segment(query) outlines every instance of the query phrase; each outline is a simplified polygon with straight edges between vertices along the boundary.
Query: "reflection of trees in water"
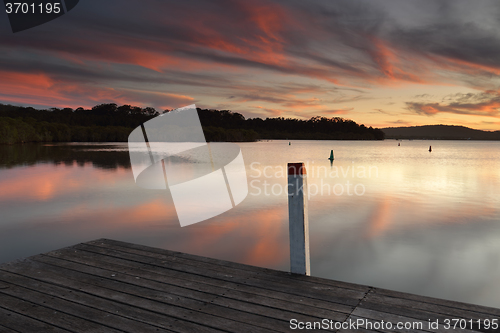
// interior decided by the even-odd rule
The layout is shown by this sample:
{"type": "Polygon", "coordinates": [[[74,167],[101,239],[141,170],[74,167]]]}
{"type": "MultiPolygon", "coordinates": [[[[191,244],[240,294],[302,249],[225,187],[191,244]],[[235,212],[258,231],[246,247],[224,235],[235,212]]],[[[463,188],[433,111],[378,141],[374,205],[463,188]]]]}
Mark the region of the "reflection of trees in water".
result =
{"type": "Polygon", "coordinates": [[[85,145],[57,145],[51,146],[40,144],[25,144],[21,145],[0,145],[0,168],[8,168],[25,165],[33,165],[39,163],[47,163],[72,165],[76,162],[80,167],[87,163],[92,163],[94,167],[106,169],[115,169],[119,167],[127,168],[131,167],[128,151],[103,150],[108,149],[116,148],[116,145],[101,145],[97,146],[85,145]]]}

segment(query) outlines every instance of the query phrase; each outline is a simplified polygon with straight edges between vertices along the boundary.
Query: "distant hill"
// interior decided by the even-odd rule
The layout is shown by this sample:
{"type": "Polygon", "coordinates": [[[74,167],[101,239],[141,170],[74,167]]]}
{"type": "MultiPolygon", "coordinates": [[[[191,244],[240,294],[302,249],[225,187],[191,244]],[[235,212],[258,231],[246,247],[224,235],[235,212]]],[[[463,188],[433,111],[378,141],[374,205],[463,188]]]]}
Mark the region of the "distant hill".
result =
{"type": "Polygon", "coordinates": [[[485,131],[473,129],[464,126],[444,125],[426,125],[424,126],[400,127],[394,127],[384,128],[381,130],[385,133],[386,139],[429,139],[452,140],[500,140],[500,131],[485,131]]]}

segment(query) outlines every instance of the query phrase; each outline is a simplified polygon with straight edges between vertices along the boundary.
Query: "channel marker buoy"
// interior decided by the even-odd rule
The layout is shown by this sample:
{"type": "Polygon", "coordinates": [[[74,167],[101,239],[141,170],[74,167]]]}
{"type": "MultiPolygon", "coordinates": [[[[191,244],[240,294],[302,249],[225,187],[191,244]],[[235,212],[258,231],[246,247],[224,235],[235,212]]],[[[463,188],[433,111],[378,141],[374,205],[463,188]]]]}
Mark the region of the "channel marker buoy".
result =
{"type": "Polygon", "coordinates": [[[331,161],[335,160],[334,159],[334,155],[333,150],[331,150],[331,153],[329,159],[331,161]]]}

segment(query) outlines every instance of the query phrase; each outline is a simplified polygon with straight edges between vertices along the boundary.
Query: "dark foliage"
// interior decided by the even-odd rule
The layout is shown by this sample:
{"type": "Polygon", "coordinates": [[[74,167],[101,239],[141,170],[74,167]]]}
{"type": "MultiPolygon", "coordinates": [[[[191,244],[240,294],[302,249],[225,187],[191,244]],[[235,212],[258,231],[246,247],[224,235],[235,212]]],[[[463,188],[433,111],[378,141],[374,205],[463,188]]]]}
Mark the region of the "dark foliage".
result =
{"type": "MultiPolygon", "coordinates": [[[[153,108],[148,107],[142,108],[128,105],[118,106],[114,104],[100,104],[89,110],[81,108],[74,109],[66,108],[62,109],[54,108],[47,110],[39,110],[29,107],[22,107],[0,104],[0,143],[8,144],[34,142],[124,142],[128,140],[128,136],[135,127],[161,114],[153,108]]],[[[197,109],[207,141],[231,141],[235,142],[254,141],[261,139],[305,139],[328,140],[379,140],[384,139],[384,133],[378,129],[368,128],[363,125],[358,125],[354,121],[341,118],[314,117],[308,120],[301,120],[290,118],[266,118],[265,120],[258,118],[245,119],[241,114],[225,110],[207,110],[197,109]]]]}
{"type": "MultiPolygon", "coordinates": [[[[363,125],[359,125],[353,121],[344,119],[339,117],[329,118],[317,116],[307,120],[301,120],[293,118],[282,118],[284,117],[262,119],[258,118],[245,119],[243,115],[225,110],[221,111],[215,110],[204,110],[198,109],[200,120],[204,127],[206,136],[208,141],[207,131],[204,126],[217,127],[222,131],[239,130],[242,137],[249,135],[261,139],[298,139],[321,140],[384,140],[384,134],[380,129],[368,128],[363,125]],[[252,131],[246,133],[240,130],[252,131]]],[[[232,138],[231,141],[241,141],[232,138]]]]}
{"type": "Polygon", "coordinates": [[[87,144],[83,145],[73,144],[51,144],[51,145],[36,143],[30,143],[21,145],[0,145],[0,168],[12,168],[21,165],[34,165],[40,163],[49,163],[57,165],[62,164],[83,166],[90,162],[94,167],[104,169],[112,169],[123,168],[128,169],[131,167],[129,155],[127,151],[117,151],[113,145],[105,145],[99,144],[94,149],[87,144]]]}

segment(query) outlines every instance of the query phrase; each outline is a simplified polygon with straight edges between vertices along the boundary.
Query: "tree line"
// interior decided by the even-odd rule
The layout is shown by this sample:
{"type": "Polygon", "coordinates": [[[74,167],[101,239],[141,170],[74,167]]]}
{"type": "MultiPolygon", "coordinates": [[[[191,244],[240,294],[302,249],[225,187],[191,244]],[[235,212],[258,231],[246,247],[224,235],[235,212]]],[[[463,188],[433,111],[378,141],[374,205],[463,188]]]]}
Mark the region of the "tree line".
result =
{"type": "MultiPolygon", "coordinates": [[[[142,108],[129,105],[119,106],[113,103],[97,105],[90,109],[53,108],[44,110],[40,110],[30,107],[24,107],[0,104],[0,143],[7,144],[31,142],[126,142],[131,131],[145,122],[159,115],[159,111],[151,107],[142,108]]],[[[308,120],[281,117],[275,118],[251,118],[247,119],[239,113],[226,110],[210,110],[197,108],[198,114],[207,141],[230,141],[234,142],[253,141],[261,139],[299,139],[322,140],[384,140],[384,134],[381,130],[359,125],[353,121],[338,117],[330,118],[316,116],[308,120]]],[[[162,113],[170,111],[165,109],[162,113]]]]}
{"type": "Polygon", "coordinates": [[[75,143],[70,145],[41,145],[37,144],[15,145],[0,145],[0,164],[2,168],[12,168],[21,165],[28,166],[43,163],[50,163],[56,165],[65,164],[63,165],[71,166],[75,164],[79,166],[83,166],[90,162],[94,168],[107,169],[113,169],[122,168],[129,169],[131,165],[129,154],[126,150],[116,150],[114,145],[100,145],[91,150],[87,144],[80,144],[75,143]]]}

